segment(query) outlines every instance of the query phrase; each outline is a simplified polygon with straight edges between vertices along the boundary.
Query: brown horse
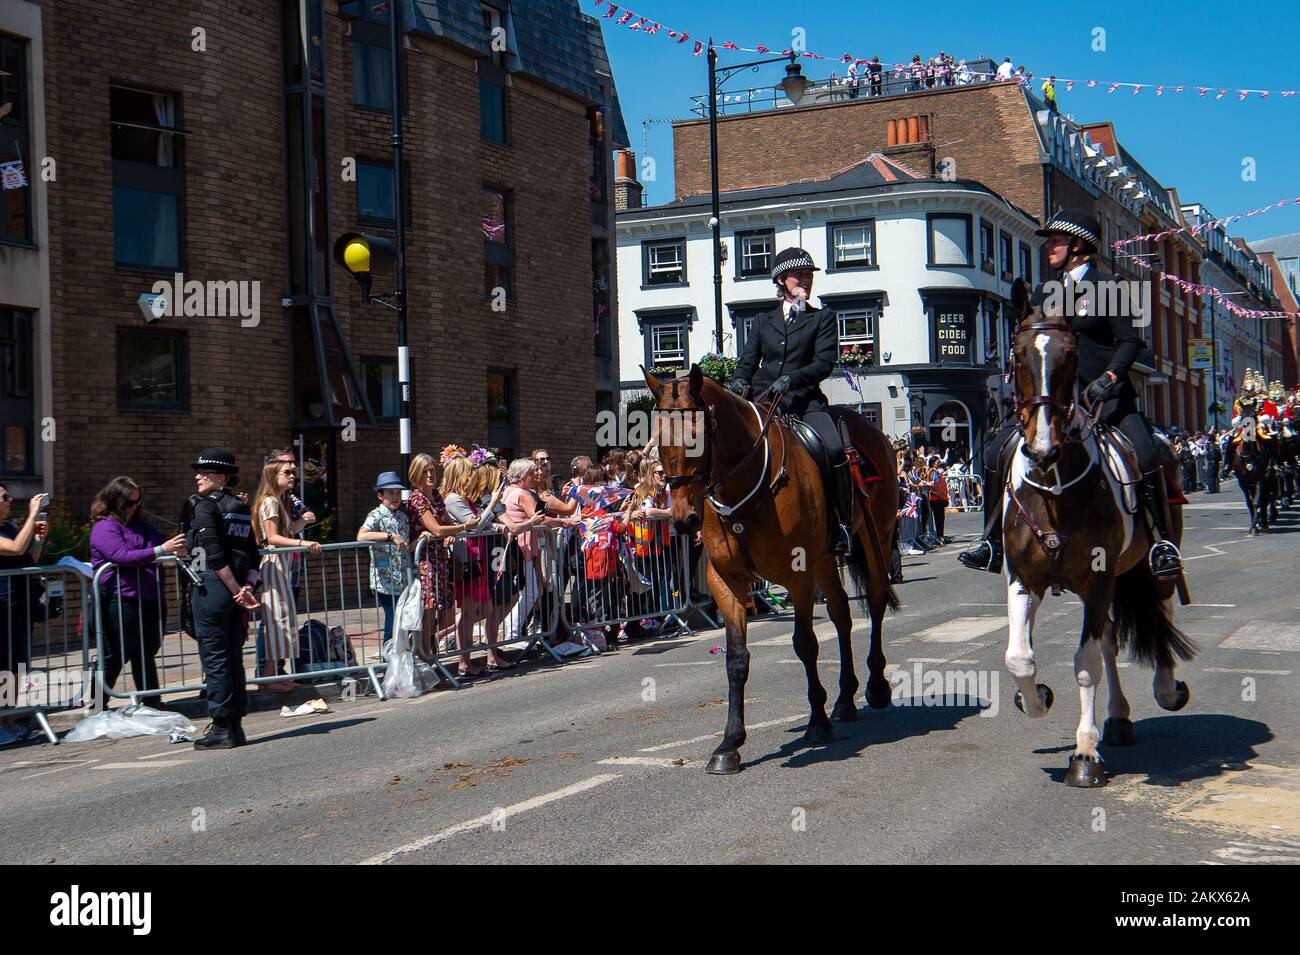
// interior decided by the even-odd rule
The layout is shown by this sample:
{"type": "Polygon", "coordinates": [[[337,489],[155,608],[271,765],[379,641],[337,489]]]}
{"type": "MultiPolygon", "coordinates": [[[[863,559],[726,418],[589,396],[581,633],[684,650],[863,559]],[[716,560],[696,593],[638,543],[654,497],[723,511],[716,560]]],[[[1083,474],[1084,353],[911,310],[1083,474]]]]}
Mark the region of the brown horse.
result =
{"type": "MultiPolygon", "coordinates": [[[[804,740],[814,745],[835,739],[832,725],[825,712],[827,696],[817,673],[818,644],[812,622],[816,587],[820,587],[838,636],[841,664],[838,695],[831,716],[840,721],[856,720],[858,683],[853,662],[850,607],[835,558],[826,549],[829,512],[818,467],[786,425],[761,406],[739,398],[692,366],[688,376],[662,382],[648,372],[645,377],[657,400],[655,428],[662,462],[673,492],[672,515],[678,526],[691,533],[701,531],[709,559],[708,585],[725,619],[727,643],[728,714],[724,737],[707,764],[708,773],[731,774],[741,770],[739,747],[745,742],[744,691],[749,665],[746,606],[752,582],[759,576],[787,587],[794,613],[793,647],[805,669],[811,713],[804,740]]],[[[884,611],[899,606],[890,584],[890,557],[899,493],[889,469],[894,454],[883,434],[856,415],[848,415],[849,439],[884,476],[866,497],[856,492],[851,526],[855,537],[847,565],[872,617],[866,701],[874,709],[888,706],[891,698],[881,634],[884,611]]]]}
{"type": "MultiPolygon", "coordinates": [[[[1184,580],[1154,578],[1146,557],[1155,541],[1138,508],[1134,488],[1139,470],[1130,445],[1093,420],[1077,405],[1076,336],[1060,317],[1047,318],[1021,298],[1022,319],[1014,336],[1014,380],[1022,434],[1009,442],[1011,461],[1005,487],[988,493],[1004,493],[1003,521],[1010,629],[1005,661],[1018,686],[1014,704],[1033,719],[1045,715],[1054,700],[1050,688],[1035,681],[1037,666],[1033,640],[1034,621],[1045,591],[1070,590],[1082,599],[1085,614],[1073,665],[1080,690],[1081,716],[1065,782],[1071,786],[1094,787],[1107,783],[1094,714],[1096,692],[1104,664],[1109,688],[1108,713],[1102,743],[1129,746],[1135,740],[1129,706],[1119,682],[1117,651],[1128,643],[1133,658],[1155,667],[1154,696],[1164,710],[1181,710],[1191,696],[1185,683],[1174,680],[1174,656],[1189,660],[1195,650],[1173,623],[1174,590],[1187,602],[1184,580]]],[[[1168,526],[1175,545],[1182,539],[1181,509],[1172,507],[1168,526]]],[[[1166,462],[1166,474],[1171,477],[1172,459],[1166,462]]]]}

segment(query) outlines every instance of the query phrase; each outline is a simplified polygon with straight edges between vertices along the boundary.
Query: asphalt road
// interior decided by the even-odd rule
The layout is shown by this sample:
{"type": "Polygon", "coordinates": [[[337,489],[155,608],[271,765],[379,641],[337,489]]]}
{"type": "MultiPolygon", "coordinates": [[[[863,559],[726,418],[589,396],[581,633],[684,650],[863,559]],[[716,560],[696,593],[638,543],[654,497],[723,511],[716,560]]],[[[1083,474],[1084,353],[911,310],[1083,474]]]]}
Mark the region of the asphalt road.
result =
{"type": "MultiPolygon", "coordinates": [[[[1244,507],[1234,489],[1216,496],[1192,495],[1185,552],[1195,605],[1178,610],[1180,624],[1202,650],[1178,675],[1192,686],[1192,703],[1178,714],[1160,711],[1150,693],[1150,673],[1133,664],[1122,671],[1139,740],[1132,749],[1103,748],[1112,782],[1103,789],[1077,790],[1061,784],[1079,713],[1070,665],[1081,616],[1074,597],[1049,598],[1038,618],[1039,677],[1055,689],[1056,704],[1046,718],[1032,722],[1010,705],[1014,685],[1001,662],[1007,634],[1001,579],[963,569],[952,558],[960,543],[906,562],[902,612],[886,620],[885,653],[910,682],[930,671],[972,674],[985,698],[972,704],[927,706],[920,687],[900,684],[895,706],[837,726],[838,740],[822,747],[803,746],[806,684],[791,647],[788,618],[752,623],[745,769],[734,777],[707,776],[702,767],[725,721],[725,677],[719,632],[637,645],[562,666],[532,665],[490,682],[411,701],[331,703],[331,713],[291,720],[266,712],[246,720],[251,746],[205,754],[155,738],[51,746],[39,742],[0,751],[0,863],[442,863],[453,862],[1300,863],[1300,755],[1297,738],[1300,607],[1293,584],[1300,512],[1287,513],[1271,536],[1247,539],[1244,507]]],[[[819,614],[822,679],[833,694],[839,660],[830,624],[819,614]]],[[[973,515],[952,517],[949,532],[963,542],[977,527],[973,515]]],[[[865,680],[865,625],[855,629],[860,679],[865,680]]]]}

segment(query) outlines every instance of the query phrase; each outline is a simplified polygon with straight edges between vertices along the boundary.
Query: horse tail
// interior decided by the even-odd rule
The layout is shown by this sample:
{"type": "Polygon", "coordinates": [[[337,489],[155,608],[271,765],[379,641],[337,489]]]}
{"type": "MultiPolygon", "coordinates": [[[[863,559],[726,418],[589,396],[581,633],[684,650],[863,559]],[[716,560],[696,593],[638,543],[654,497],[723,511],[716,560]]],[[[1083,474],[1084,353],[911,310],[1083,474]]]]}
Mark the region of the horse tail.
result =
{"type": "MultiPolygon", "coordinates": [[[[869,599],[871,591],[872,558],[860,534],[853,534],[850,551],[846,561],[851,579],[862,607],[869,611],[869,599]]],[[[887,610],[898,611],[901,605],[892,583],[886,583],[885,599],[887,610]]],[[[890,570],[889,565],[876,568],[885,581],[889,580],[890,570]]],[[[877,543],[874,529],[870,529],[866,532],[872,535],[873,543],[877,543]]],[[[876,558],[877,563],[884,558],[876,558]]],[[[892,531],[890,544],[892,549],[892,531]]]]}
{"type": "Polygon", "coordinates": [[[1131,659],[1150,666],[1173,666],[1175,656],[1184,661],[1191,660],[1197,649],[1190,639],[1177,628],[1166,608],[1166,601],[1153,599],[1153,582],[1148,568],[1143,562],[1116,578],[1113,610],[1116,643],[1121,648],[1129,646],[1131,659]]]}

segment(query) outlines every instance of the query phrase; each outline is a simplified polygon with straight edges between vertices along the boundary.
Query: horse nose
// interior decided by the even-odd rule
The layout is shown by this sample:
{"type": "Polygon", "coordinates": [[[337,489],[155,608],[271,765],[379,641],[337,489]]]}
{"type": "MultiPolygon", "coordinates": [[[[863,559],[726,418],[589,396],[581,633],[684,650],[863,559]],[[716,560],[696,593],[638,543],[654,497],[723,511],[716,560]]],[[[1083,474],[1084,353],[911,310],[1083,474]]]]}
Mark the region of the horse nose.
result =
{"type": "Polygon", "coordinates": [[[1041,456],[1040,463],[1042,466],[1049,467],[1056,463],[1059,459],[1061,451],[1060,446],[1053,446],[1041,456]]]}
{"type": "Polygon", "coordinates": [[[702,522],[700,516],[695,513],[690,513],[685,520],[676,522],[677,529],[686,533],[693,534],[697,533],[700,529],[702,522]]]}

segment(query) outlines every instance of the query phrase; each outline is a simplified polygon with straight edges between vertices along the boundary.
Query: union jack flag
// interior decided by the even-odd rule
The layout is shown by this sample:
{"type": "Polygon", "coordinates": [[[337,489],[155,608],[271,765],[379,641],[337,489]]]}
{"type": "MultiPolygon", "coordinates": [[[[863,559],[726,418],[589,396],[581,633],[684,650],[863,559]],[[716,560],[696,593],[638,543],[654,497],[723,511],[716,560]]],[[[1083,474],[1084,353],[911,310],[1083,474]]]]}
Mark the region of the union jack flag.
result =
{"type": "Polygon", "coordinates": [[[907,502],[903,509],[904,516],[913,519],[917,519],[919,512],[918,510],[920,501],[920,496],[915,494],[910,494],[907,502]]]}
{"type": "Polygon", "coordinates": [[[484,214],[481,221],[484,234],[487,239],[491,241],[498,242],[503,241],[505,233],[505,223],[492,217],[490,214],[484,214]]]}

